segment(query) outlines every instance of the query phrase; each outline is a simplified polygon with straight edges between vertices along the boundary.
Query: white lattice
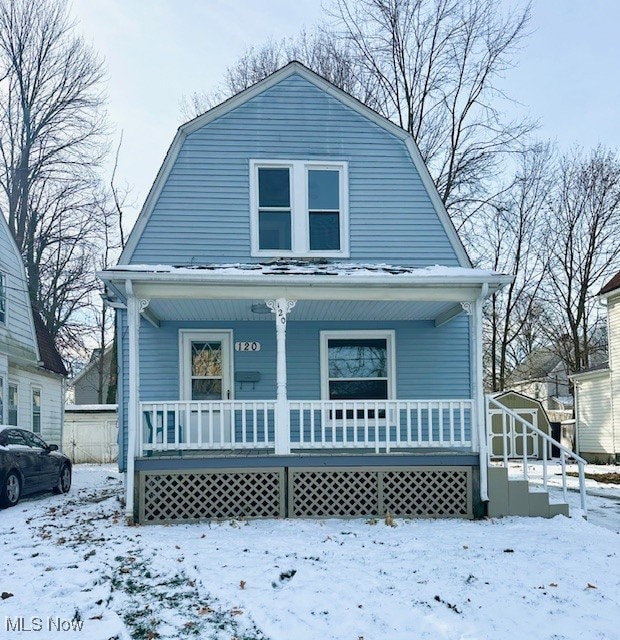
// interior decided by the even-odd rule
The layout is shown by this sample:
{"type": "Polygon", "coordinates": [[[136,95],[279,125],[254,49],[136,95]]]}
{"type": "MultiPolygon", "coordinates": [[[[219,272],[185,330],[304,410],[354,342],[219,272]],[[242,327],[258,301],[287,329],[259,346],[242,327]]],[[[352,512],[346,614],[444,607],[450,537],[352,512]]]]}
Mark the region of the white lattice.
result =
{"type": "Polygon", "coordinates": [[[141,475],[141,499],[140,521],[144,523],[193,521],[203,519],[278,517],[283,515],[281,495],[283,488],[283,470],[262,470],[253,472],[240,471],[176,472],[155,474],[149,473],[141,475]]]}

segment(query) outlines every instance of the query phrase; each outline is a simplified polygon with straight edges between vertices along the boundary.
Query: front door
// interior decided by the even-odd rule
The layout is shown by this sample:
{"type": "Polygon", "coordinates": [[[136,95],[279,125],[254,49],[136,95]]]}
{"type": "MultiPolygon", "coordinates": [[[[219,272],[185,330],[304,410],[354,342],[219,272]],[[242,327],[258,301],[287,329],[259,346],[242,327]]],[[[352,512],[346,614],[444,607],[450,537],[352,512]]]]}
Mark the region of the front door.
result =
{"type": "MultiPolygon", "coordinates": [[[[233,399],[232,370],[232,336],[230,331],[181,331],[181,400],[212,402],[216,403],[233,399]]],[[[200,442],[205,444],[231,442],[230,421],[231,412],[224,405],[217,404],[208,411],[192,408],[189,441],[193,443],[200,442]],[[198,432],[202,433],[200,438],[198,432]]]]}

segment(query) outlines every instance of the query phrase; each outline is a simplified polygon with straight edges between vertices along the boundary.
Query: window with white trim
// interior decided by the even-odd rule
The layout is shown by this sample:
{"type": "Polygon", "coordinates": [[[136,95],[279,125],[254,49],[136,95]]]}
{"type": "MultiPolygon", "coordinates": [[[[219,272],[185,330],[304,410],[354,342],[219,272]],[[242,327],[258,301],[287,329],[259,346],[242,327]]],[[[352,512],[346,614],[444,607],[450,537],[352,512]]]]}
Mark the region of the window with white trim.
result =
{"type": "Polygon", "coordinates": [[[321,332],[322,398],[333,400],[386,400],[394,397],[395,382],[394,365],[394,335],[392,331],[344,331],[340,332],[321,332]]]}
{"type": "Polygon", "coordinates": [[[7,317],[7,288],[6,275],[0,272],[0,325],[5,325],[7,317]]]}
{"type": "Polygon", "coordinates": [[[32,387],[32,431],[36,434],[41,434],[41,388],[32,387]]]}
{"type": "Polygon", "coordinates": [[[250,165],[250,189],[252,224],[252,256],[336,256],[344,257],[348,255],[348,180],[347,163],[341,162],[251,160],[250,165]]]}
{"type": "Polygon", "coordinates": [[[8,424],[14,426],[18,426],[18,386],[15,384],[8,384],[8,424]]]}

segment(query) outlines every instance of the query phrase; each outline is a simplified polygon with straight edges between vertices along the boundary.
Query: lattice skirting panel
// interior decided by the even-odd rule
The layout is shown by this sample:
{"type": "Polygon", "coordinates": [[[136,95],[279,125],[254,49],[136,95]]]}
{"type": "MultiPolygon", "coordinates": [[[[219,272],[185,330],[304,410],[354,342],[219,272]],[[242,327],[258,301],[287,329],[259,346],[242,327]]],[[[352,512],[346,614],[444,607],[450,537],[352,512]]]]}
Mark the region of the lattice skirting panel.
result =
{"type": "Polygon", "coordinates": [[[239,470],[152,472],[139,472],[139,523],[153,523],[189,522],[207,519],[285,517],[285,468],[262,468],[255,470],[239,470]]]}
{"type": "Polygon", "coordinates": [[[472,495],[472,467],[418,467],[368,468],[361,467],[336,469],[314,468],[288,468],[288,515],[295,517],[325,517],[384,516],[388,510],[395,517],[454,517],[473,518],[472,495]]]}

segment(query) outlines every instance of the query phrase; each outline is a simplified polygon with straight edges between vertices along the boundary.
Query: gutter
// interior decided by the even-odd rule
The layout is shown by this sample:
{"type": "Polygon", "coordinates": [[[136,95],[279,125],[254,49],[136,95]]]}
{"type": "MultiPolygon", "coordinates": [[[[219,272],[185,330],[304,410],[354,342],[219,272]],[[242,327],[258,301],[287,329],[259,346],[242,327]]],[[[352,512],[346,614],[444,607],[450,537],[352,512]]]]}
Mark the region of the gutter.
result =
{"type": "Polygon", "coordinates": [[[472,275],[454,274],[419,276],[406,274],[365,276],[352,274],[337,274],[329,275],[323,274],[309,275],[279,274],[266,274],[249,271],[245,274],[220,274],[197,269],[195,273],[185,271],[181,273],[126,271],[105,271],[97,273],[97,277],[107,282],[123,283],[130,280],[134,283],[191,283],[233,285],[263,284],[267,286],[318,285],[323,286],[346,287],[351,284],[369,286],[384,286],[388,283],[391,287],[430,286],[444,285],[452,287],[459,286],[502,285],[511,283],[514,279],[513,275],[496,274],[472,275]]]}

